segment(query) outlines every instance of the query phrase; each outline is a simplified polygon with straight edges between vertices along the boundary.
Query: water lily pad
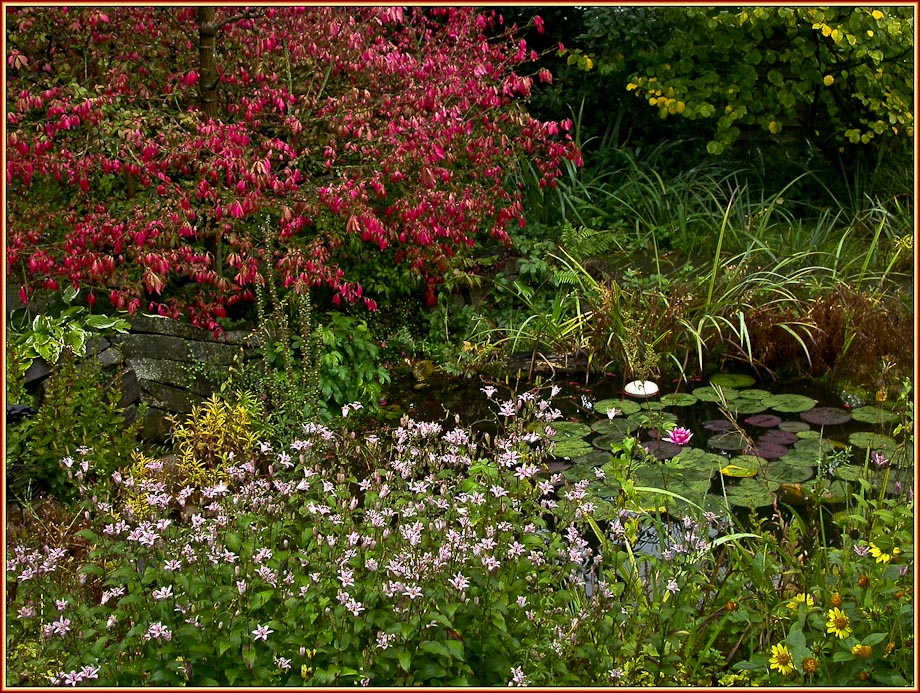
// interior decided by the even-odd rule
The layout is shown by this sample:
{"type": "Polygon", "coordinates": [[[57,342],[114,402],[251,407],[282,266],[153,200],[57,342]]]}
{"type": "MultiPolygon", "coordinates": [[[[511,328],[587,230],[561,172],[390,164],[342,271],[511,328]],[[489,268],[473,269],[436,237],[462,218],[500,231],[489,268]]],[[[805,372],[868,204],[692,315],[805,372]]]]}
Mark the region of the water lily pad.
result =
{"type": "Polygon", "coordinates": [[[724,464],[725,458],[715,453],[707,452],[700,448],[689,448],[685,447],[672,461],[680,467],[687,469],[699,470],[709,476],[724,464]]]}
{"type": "Polygon", "coordinates": [[[785,464],[783,461],[770,463],[765,470],[765,475],[768,480],[772,482],[783,483],[798,483],[803,482],[809,479],[813,476],[813,471],[808,468],[785,464]]]}
{"type": "Polygon", "coordinates": [[[821,432],[815,430],[807,429],[796,432],[796,436],[801,440],[818,440],[823,437],[821,432]]]}
{"type": "Polygon", "coordinates": [[[652,428],[656,428],[667,422],[677,422],[677,416],[670,412],[663,411],[659,412],[649,413],[644,412],[632,414],[627,419],[634,422],[644,429],[652,428]]]}
{"type": "MultiPolygon", "coordinates": [[[[567,421],[556,421],[549,424],[557,433],[554,438],[557,442],[571,438],[579,439],[590,435],[591,431],[591,427],[583,423],[567,421]]],[[[547,424],[543,422],[536,422],[538,431],[542,431],[547,424]]]]}
{"type": "Polygon", "coordinates": [[[735,414],[740,415],[756,414],[767,409],[767,407],[763,400],[751,399],[743,399],[740,398],[727,402],[729,412],[730,411],[735,414]]]}
{"type": "Polygon", "coordinates": [[[612,446],[617,445],[623,442],[624,436],[616,433],[612,434],[609,434],[596,437],[590,442],[594,447],[609,453],[612,451],[612,446]]]}
{"type": "Polygon", "coordinates": [[[571,461],[573,466],[585,466],[598,467],[610,461],[612,458],[612,454],[595,449],[586,454],[572,459],[571,461]]]}
{"type": "MultiPolygon", "coordinates": [[[[829,483],[826,479],[813,479],[802,484],[802,487],[807,496],[823,503],[838,503],[842,502],[848,498],[851,492],[850,486],[847,482],[840,480],[834,480],[829,483]]],[[[849,515],[850,511],[844,511],[849,515]]]]}
{"type": "Polygon", "coordinates": [[[607,415],[607,411],[613,409],[618,409],[624,416],[638,412],[641,408],[639,403],[633,401],[620,398],[621,399],[606,399],[598,401],[593,405],[595,410],[602,415],[607,415]]]}
{"type": "Polygon", "coordinates": [[[749,375],[744,374],[722,373],[713,375],[710,379],[710,385],[717,386],[724,388],[743,388],[748,387],[756,382],[755,378],[749,375]]]}
{"type": "Polygon", "coordinates": [[[749,449],[751,454],[770,460],[775,460],[780,458],[787,454],[790,450],[786,447],[777,443],[765,442],[758,442],[755,446],[749,449]]]}
{"type": "Polygon", "coordinates": [[[757,442],[784,445],[791,445],[797,442],[799,439],[795,433],[774,429],[767,432],[758,437],[757,442]]]}
{"type": "Polygon", "coordinates": [[[803,421],[783,421],[778,426],[779,430],[795,433],[811,430],[809,424],[803,421]]]}
{"type": "Polygon", "coordinates": [[[868,432],[854,432],[849,437],[850,444],[856,447],[867,449],[877,450],[886,454],[890,451],[892,452],[896,449],[897,445],[896,441],[892,438],[885,435],[868,432]]]}
{"type": "Polygon", "coordinates": [[[788,413],[792,413],[805,411],[814,407],[818,403],[813,398],[797,394],[776,394],[766,399],[765,403],[767,407],[777,411],[788,413]]]}
{"type": "Polygon", "coordinates": [[[876,424],[890,423],[897,421],[899,417],[895,413],[873,406],[865,406],[852,410],[851,416],[853,420],[865,423],[876,424]]]}
{"type": "Polygon", "coordinates": [[[640,404],[641,408],[648,411],[660,411],[666,408],[666,405],[660,401],[647,401],[640,404]]]}
{"type": "Polygon", "coordinates": [[[666,406],[691,406],[695,404],[699,401],[698,398],[691,394],[687,393],[671,393],[660,396],[660,402],[666,406]]]}
{"type": "Polygon", "coordinates": [[[739,394],[738,390],[728,387],[721,387],[705,386],[693,390],[692,394],[702,401],[717,402],[721,402],[723,397],[729,402],[738,398],[739,394]]]}
{"type": "Polygon", "coordinates": [[[649,454],[660,460],[666,460],[674,457],[681,452],[682,446],[674,444],[664,440],[651,440],[640,443],[649,454]]]}
{"type": "Polygon", "coordinates": [[[820,451],[816,450],[811,451],[807,450],[802,450],[797,448],[789,451],[782,459],[783,463],[787,465],[812,468],[818,465],[820,455],[820,451]]]}
{"type": "Polygon", "coordinates": [[[832,442],[828,440],[820,438],[803,438],[796,442],[794,448],[801,452],[806,452],[818,456],[822,453],[828,453],[834,451],[834,446],[832,442]]]}
{"type": "Polygon", "coordinates": [[[913,444],[908,443],[903,446],[897,448],[890,458],[892,465],[898,467],[912,467],[915,463],[914,448],[913,444]]]}
{"type": "Polygon", "coordinates": [[[570,438],[557,441],[552,452],[553,456],[559,458],[570,459],[579,457],[590,453],[593,449],[591,445],[580,438],[570,438]]]}
{"type": "Polygon", "coordinates": [[[744,423],[763,428],[772,428],[777,426],[783,421],[780,417],[768,414],[762,414],[753,416],[746,418],[744,423]]]}
{"type": "Polygon", "coordinates": [[[709,447],[725,451],[738,451],[743,450],[748,447],[748,441],[742,436],[737,433],[730,432],[716,435],[709,438],[707,444],[709,447]]]}
{"type": "Polygon", "coordinates": [[[716,432],[724,432],[732,429],[732,424],[729,420],[722,419],[712,420],[705,421],[701,424],[704,429],[716,432]]]}
{"type": "Polygon", "coordinates": [[[849,421],[853,418],[850,413],[843,409],[834,407],[816,407],[810,410],[801,412],[800,417],[805,421],[817,425],[825,426],[832,425],[839,425],[849,421]]]}
{"type": "Polygon", "coordinates": [[[758,473],[758,469],[739,466],[734,464],[728,464],[720,469],[720,473],[726,476],[734,478],[746,478],[756,476],[758,473]]]}
{"type": "Polygon", "coordinates": [[[752,388],[739,390],[739,398],[742,399],[763,400],[773,395],[767,390],[752,388]]]}
{"type": "Polygon", "coordinates": [[[591,430],[603,435],[617,435],[624,437],[639,428],[638,423],[625,418],[617,418],[611,419],[602,419],[595,422],[591,425],[591,430]]]}
{"type": "Polygon", "coordinates": [[[736,506],[755,508],[772,505],[775,491],[780,486],[776,484],[766,484],[760,480],[752,478],[742,479],[736,484],[726,487],[725,495],[729,503],[736,506]]]}
{"type": "Polygon", "coordinates": [[[863,466],[859,465],[840,465],[833,471],[833,475],[835,478],[849,481],[854,481],[862,477],[864,470],[863,466]]]}

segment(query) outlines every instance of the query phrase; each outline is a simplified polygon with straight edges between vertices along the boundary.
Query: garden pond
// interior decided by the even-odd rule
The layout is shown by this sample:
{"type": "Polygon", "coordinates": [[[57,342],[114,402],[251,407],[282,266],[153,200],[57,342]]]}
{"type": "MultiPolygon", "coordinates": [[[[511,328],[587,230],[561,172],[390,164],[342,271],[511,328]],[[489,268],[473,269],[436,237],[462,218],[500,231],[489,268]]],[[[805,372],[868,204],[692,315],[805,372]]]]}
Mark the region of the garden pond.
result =
{"type": "MultiPolygon", "coordinates": [[[[586,479],[598,498],[612,499],[621,491],[618,482],[596,470],[612,460],[611,449],[621,450],[625,439],[636,438],[631,467],[640,504],[650,509],[677,510],[689,501],[715,513],[730,507],[735,515],[773,506],[778,499],[784,505],[803,506],[812,500],[836,512],[846,511],[848,497],[863,477],[879,492],[892,496],[912,486],[914,453],[912,442],[894,434],[901,419],[889,402],[869,402],[871,396],[833,391],[814,381],[763,384],[745,373],[720,373],[706,381],[662,383],[659,393],[648,397],[629,396],[624,390],[621,378],[605,377],[587,383],[567,378],[546,383],[560,388],[553,402],[564,416],[551,425],[556,432],[555,460],[548,471],[561,473],[569,484],[586,479]],[[678,426],[693,434],[684,446],[668,442],[666,431],[678,426]]],[[[510,385],[433,376],[418,384],[396,389],[385,409],[392,417],[406,413],[416,420],[441,421],[448,415],[459,416],[463,424],[488,427],[494,419],[494,405],[479,390],[488,383],[499,388],[496,399],[509,396],[510,385]]],[[[535,431],[542,431],[544,424],[534,424],[535,431]]]]}

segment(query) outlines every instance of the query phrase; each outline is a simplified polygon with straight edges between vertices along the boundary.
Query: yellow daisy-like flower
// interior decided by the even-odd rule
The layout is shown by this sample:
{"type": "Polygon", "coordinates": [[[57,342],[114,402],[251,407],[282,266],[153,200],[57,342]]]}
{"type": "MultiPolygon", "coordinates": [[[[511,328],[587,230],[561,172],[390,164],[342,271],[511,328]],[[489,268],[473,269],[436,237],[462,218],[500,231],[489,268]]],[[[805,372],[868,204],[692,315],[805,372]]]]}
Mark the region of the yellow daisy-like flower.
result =
{"type": "Polygon", "coordinates": [[[770,669],[777,669],[781,675],[787,675],[793,672],[795,668],[790,651],[782,644],[778,644],[771,647],[771,657],[769,661],[770,669]]]}
{"type": "Polygon", "coordinates": [[[869,546],[871,555],[875,558],[877,563],[889,563],[892,557],[891,554],[885,552],[874,543],[870,542],[869,546]]]}
{"type": "Polygon", "coordinates": [[[852,654],[864,659],[868,659],[872,653],[872,646],[863,644],[855,644],[851,649],[852,654]]]}
{"type": "Polygon", "coordinates": [[[787,603],[787,608],[797,611],[800,604],[805,604],[810,608],[814,606],[815,602],[812,596],[804,593],[800,593],[787,603]]]}
{"type": "Polygon", "coordinates": [[[828,634],[832,634],[841,639],[848,637],[852,632],[850,624],[850,620],[846,613],[835,607],[828,612],[828,620],[826,625],[828,634]]]}

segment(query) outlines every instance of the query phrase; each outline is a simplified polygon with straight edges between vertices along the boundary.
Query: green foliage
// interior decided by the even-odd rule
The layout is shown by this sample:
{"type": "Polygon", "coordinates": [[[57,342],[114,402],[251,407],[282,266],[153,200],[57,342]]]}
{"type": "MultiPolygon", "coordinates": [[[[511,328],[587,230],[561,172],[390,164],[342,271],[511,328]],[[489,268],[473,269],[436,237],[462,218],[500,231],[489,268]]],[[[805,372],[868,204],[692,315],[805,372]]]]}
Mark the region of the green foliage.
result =
{"type": "Polygon", "coordinates": [[[62,466],[62,460],[74,457],[82,448],[81,459],[90,463],[95,472],[105,477],[128,463],[134,450],[142,421],[142,411],[133,423],[127,425],[124,411],[118,406],[121,395],[120,378],[106,376],[98,365],[91,361],[77,362],[71,349],[63,349],[57,366],[47,382],[44,398],[36,416],[7,428],[6,453],[7,491],[14,498],[29,498],[46,492],[59,499],[72,499],[88,480],[77,478],[78,468],[62,466]]]}
{"type": "MultiPolygon", "coordinates": [[[[817,496],[809,514],[790,508],[769,518],[748,517],[746,529],[719,503],[705,505],[647,481],[679,468],[643,457],[636,437],[624,436],[582,482],[545,472],[555,444],[546,424],[561,416],[536,390],[494,401],[501,415],[495,436],[404,418],[396,429],[363,436],[314,424],[273,456],[278,464],[270,478],[246,463],[227,466],[225,478],[207,477],[183,496],[188,502],[206,497],[209,509],[176,518],[169,507],[151,507],[149,515],[134,518],[102,476],[76,507],[86,526],[47,545],[16,544],[8,551],[8,683],[35,686],[77,677],[102,686],[176,685],[311,686],[345,685],[402,686],[587,685],[664,686],[913,684],[912,499],[879,492],[870,475],[835,523],[817,496]],[[841,638],[827,626],[836,608],[847,618],[841,638]],[[790,653],[786,672],[774,665],[780,646],[790,653]],[[299,459],[281,463],[290,448],[299,449],[299,459]],[[58,550],[79,544],[80,553],[58,550]]],[[[125,488],[140,489],[160,479],[147,461],[122,480],[125,488]]],[[[219,426],[237,405],[212,405],[219,426]]]]}
{"type": "Polygon", "coordinates": [[[644,56],[644,64],[631,77],[627,89],[646,101],[663,118],[678,115],[693,120],[705,120],[716,125],[707,150],[719,155],[742,134],[742,128],[756,127],[775,135],[787,127],[799,127],[828,149],[880,140],[900,148],[908,147],[913,135],[913,9],[905,8],[836,7],[824,8],[763,7],[734,9],[691,7],[659,9],[672,28],[663,44],[644,56]]]}
{"type": "Polygon", "coordinates": [[[55,364],[64,350],[70,350],[74,355],[81,357],[85,355],[88,341],[94,336],[113,332],[126,333],[131,325],[122,318],[88,313],[87,309],[80,305],[73,305],[73,301],[77,298],[79,291],[69,286],[62,291],[60,298],[64,307],[60,312],[50,311],[37,314],[29,325],[22,327],[14,332],[13,339],[19,347],[20,357],[24,359],[26,369],[36,358],[41,358],[50,364],[55,364]]]}
{"type": "Polygon", "coordinates": [[[377,409],[383,389],[390,381],[389,371],[380,364],[378,344],[374,340],[364,320],[339,313],[327,313],[324,322],[316,327],[316,335],[321,348],[319,359],[319,385],[323,398],[340,406],[357,402],[373,411],[377,409]]]}

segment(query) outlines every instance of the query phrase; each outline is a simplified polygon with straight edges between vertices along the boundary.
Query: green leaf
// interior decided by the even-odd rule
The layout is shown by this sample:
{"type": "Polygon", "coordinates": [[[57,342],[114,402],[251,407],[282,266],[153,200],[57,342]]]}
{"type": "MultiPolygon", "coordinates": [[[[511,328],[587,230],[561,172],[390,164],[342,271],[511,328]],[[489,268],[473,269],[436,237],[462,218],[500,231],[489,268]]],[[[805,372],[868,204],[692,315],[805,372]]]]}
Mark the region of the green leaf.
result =
{"type": "Polygon", "coordinates": [[[403,650],[397,653],[397,657],[400,667],[403,671],[407,673],[411,671],[412,656],[410,652],[403,650]]]}

